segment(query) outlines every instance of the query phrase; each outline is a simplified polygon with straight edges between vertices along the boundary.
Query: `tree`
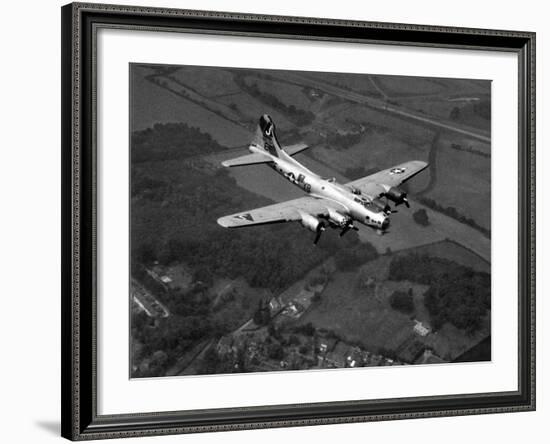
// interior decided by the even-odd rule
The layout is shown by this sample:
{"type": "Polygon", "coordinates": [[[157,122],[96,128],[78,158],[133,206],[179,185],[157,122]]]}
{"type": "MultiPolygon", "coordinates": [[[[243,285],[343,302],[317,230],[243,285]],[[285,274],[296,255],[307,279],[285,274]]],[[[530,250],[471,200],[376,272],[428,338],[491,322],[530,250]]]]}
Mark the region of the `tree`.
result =
{"type": "Polygon", "coordinates": [[[412,294],[412,289],[409,289],[409,292],[399,291],[395,291],[390,297],[390,304],[392,308],[406,314],[410,314],[415,311],[415,306],[412,294]]]}
{"type": "Polygon", "coordinates": [[[132,256],[132,260],[140,264],[148,265],[156,260],[156,256],[155,251],[149,243],[145,243],[138,246],[133,252],[132,256]]]}
{"type": "Polygon", "coordinates": [[[426,211],[424,208],[418,210],[413,213],[413,220],[418,224],[422,226],[428,226],[430,222],[426,211]]]}
{"type": "Polygon", "coordinates": [[[281,336],[279,328],[277,328],[272,322],[268,327],[268,332],[271,337],[276,339],[280,339],[281,336]]]}
{"type": "Polygon", "coordinates": [[[460,118],[461,114],[460,108],[459,107],[455,107],[451,110],[450,115],[450,119],[453,120],[457,120],[460,118]]]}
{"type": "Polygon", "coordinates": [[[268,357],[271,359],[277,360],[281,360],[284,356],[284,351],[282,346],[278,343],[273,343],[268,346],[267,351],[268,357]]]}
{"type": "Polygon", "coordinates": [[[263,326],[268,324],[270,320],[270,312],[268,304],[265,304],[263,300],[260,300],[259,303],[258,308],[254,314],[253,316],[253,320],[255,324],[259,326],[263,326]]]}
{"type": "Polygon", "coordinates": [[[314,335],[316,330],[312,323],[308,322],[307,324],[297,326],[293,328],[294,333],[299,333],[304,335],[307,336],[312,336],[314,335]]]}
{"type": "Polygon", "coordinates": [[[335,255],[335,262],[338,269],[342,271],[350,271],[354,269],[358,266],[377,258],[378,254],[375,248],[371,244],[367,243],[358,242],[353,246],[345,246],[337,251],[335,255]]]}
{"type": "Polygon", "coordinates": [[[291,345],[299,345],[300,343],[300,341],[298,337],[294,335],[290,335],[288,339],[288,344],[291,345]]]}
{"type": "Polygon", "coordinates": [[[436,330],[447,322],[469,333],[473,333],[480,328],[487,313],[491,306],[491,281],[489,273],[479,272],[446,259],[419,255],[408,255],[394,258],[390,265],[389,276],[391,280],[401,281],[406,280],[431,286],[424,296],[424,304],[430,315],[432,327],[436,330]]]}

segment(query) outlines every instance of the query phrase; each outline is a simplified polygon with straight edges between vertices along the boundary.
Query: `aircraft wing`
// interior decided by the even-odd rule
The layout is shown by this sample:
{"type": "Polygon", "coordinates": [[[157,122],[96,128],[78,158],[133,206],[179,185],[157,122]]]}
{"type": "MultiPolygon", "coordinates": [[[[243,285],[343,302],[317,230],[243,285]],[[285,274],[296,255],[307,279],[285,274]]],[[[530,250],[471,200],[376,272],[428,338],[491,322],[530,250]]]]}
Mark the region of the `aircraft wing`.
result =
{"type": "Polygon", "coordinates": [[[330,202],[312,197],[308,196],[307,196],[251,210],[222,217],[217,220],[218,224],[224,227],[229,228],[284,222],[300,220],[303,213],[306,213],[315,216],[327,215],[330,202]]]}
{"type": "Polygon", "coordinates": [[[360,179],[347,183],[347,186],[358,189],[363,193],[373,196],[377,195],[385,191],[381,186],[395,187],[400,185],[425,169],[428,165],[428,163],[421,161],[409,161],[391,168],[383,170],[360,179]]]}

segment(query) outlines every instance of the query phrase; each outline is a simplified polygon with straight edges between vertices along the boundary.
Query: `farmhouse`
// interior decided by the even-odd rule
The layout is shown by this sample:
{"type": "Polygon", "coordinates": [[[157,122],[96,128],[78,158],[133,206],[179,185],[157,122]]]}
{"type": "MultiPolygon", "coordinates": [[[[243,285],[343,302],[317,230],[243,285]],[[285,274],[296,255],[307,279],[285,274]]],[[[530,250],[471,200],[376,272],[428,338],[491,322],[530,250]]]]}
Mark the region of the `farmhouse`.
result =
{"type": "Polygon", "coordinates": [[[413,328],[414,332],[421,336],[427,336],[430,332],[431,331],[429,327],[424,325],[423,324],[422,322],[415,320],[415,325],[413,328]]]}

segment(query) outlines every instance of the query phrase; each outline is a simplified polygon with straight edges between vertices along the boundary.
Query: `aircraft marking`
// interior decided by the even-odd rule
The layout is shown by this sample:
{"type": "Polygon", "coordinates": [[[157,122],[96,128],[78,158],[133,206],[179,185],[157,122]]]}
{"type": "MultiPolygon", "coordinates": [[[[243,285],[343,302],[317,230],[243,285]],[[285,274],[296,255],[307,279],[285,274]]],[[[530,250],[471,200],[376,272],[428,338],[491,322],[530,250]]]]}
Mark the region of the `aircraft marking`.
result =
{"type": "Polygon", "coordinates": [[[405,172],[406,168],[393,168],[390,170],[390,174],[401,174],[405,172]]]}
{"type": "Polygon", "coordinates": [[[254,220],[251,214],[249,213],[245,213],[247,214],[241,214],[234,217],[237,219],[252,221],[254,220]]]}

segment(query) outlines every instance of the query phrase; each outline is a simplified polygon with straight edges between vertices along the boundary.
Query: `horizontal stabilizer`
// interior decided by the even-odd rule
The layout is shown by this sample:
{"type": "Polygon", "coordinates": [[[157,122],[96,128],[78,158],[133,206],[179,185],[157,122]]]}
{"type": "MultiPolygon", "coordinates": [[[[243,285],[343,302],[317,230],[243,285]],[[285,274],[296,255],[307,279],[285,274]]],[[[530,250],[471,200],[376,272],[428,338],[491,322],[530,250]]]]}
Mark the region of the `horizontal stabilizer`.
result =
{"type": "Polygon", "coordinates": [[[254,153],[250,154],[231,159],[222,162],[223,167],[229,167],[242,166],[256,164],[267,163],[272,161],[271,157],[264,155],[261,153],[254,153]]]}
{"type": "Polygon", "coordinates": [[[286,146],[282,149],[289,155],[292,156],[310,147],[307,144],[303,143],[299,143],[292,145],[286,146]]]}

